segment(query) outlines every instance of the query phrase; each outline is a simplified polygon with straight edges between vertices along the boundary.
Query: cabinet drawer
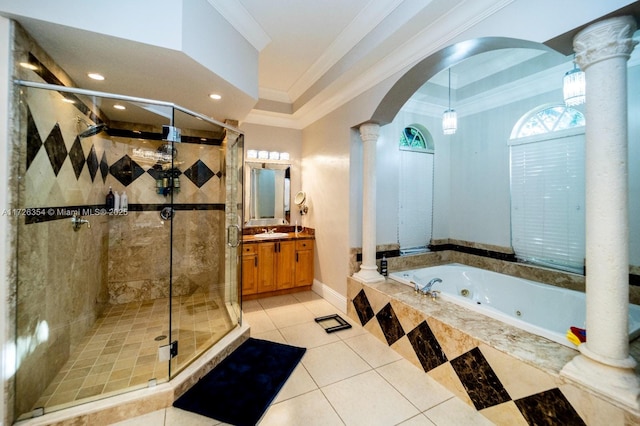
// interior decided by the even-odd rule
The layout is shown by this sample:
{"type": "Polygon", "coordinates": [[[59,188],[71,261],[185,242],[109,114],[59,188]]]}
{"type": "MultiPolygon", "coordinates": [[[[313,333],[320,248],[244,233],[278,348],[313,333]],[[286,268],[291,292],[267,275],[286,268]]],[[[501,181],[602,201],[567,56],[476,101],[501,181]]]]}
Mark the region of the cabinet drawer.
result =
{"type": "Polygon", "coordinates": [[[242,251],[243,255],[254,254],[258,253],[257,252],[257,245],[255,244],[244,244],[243,247],[242,251]]]}
{"type": "Polygon", "coordinates": [[[312,248],[313,246],[313,240],[299,240],[297,241],[296,242],[296,250],[307,250],[312,248]]]}

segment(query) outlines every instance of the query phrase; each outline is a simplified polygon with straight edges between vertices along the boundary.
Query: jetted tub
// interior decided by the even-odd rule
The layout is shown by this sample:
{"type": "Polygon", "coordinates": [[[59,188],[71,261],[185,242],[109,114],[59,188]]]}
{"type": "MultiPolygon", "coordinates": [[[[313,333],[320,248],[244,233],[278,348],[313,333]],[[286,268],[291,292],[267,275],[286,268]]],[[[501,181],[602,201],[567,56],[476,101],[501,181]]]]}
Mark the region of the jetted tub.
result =
{"type": "MultiPolygon", "coordinates": [[[[442,282],[435,283],[431,289],[442,292],[437,296],[444,301],[451,302],[572,348],[576,348],[565,336],[571,326],[585,328],[586,309],[584,293],[464,265],[454,263],[444,265],[389,273],[389,278],[413,288],[416,281],[421,288],[433,278],[440,278],[442,282]]],[[[629,327],[630,341],[640,335],[640,305],[629,304],[629,327]]]]}

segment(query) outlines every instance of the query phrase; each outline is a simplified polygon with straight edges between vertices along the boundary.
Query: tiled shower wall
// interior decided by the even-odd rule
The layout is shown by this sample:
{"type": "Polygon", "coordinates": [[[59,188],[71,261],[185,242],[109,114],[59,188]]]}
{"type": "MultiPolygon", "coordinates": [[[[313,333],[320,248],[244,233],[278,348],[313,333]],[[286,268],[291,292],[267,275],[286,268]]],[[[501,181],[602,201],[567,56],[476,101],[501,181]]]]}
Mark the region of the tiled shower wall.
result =
{"type": "MultiPolygon", "coordinates": [[[[224,278],[224,247],[220,239],[224,237],[224,184],[222,171],[223,153],[219,144],[179,144],[175,165],[180,171],[181,189],[173,198],[175,212],[173,222],[162,220],[159,213],[172,199],[156,193],[155,164],[139,157],[133,148],[155,151],[165,142],[125,137],[110,137],[105,132],[83,140],[76,135],[85,128],[77,118],[91,122],[81,109],[72,104],[62,102],[62,94],[53,91],[16,86],[16,109],[21,112],[14,129],[14,161],[19,163],[18,188],[10,188],[21,209],[14,213],[18,233],[17,262],[18,275],[13,312],[17,312],[15,325],[19,366],[15,374],[16,395],[11,395],[12,382],[7,385],[10,398],[15,398],[17,415],[28,411],[106,305],[169,296],[170,269],[173,277],[173,296],[191,294],[200,290],[222,293],[224,278]],[[126,190],[130,209],[126,215],[109,215],[102,212],[109,187],[120,194],[126,190]],[[83,225],[77,232],[72,229],[70,218],[71,210],[80,210],[91,226],[83,225]]],[[[33,52],[51,69],[57,69],[20,28],[16,27],[16,64],[33,52]]],[[[16,68],[16,75],[23,80],[43,81],[37,74],[16,68]]],[[[161,129],[150,129],[160,134],[161,129]]]]}

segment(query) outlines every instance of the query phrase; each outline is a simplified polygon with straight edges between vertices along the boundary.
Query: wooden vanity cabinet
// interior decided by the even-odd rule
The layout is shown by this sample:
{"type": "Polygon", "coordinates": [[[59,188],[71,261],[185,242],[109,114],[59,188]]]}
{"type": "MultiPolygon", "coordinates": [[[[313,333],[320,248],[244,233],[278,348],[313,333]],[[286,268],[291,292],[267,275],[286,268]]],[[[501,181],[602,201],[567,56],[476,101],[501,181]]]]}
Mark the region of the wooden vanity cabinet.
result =
{"type": "Polygon", "coordinates": [[[277,243],[276,252],[276,290],[291,288],[295,286],[295,278],[296,266],[295,261],[296,241],[282,241],[277,243]]]}
{"type": "Polygon", "coordinates": [[[245,295],[256,294],[258,291],[258,262],[257,245],[253,244],[247,244],[243,246],[242,265],[242,294],[245,295]]]}
{"type": "Polygon", "coordinates": [[[301,286],[312,285],[314,274],[314,263],[313,240],[309,239],[301,240],[296,241],[296,254],[295,277],[295,286],[301,286]]]}
{"type": "Polygon", "coordinates": [[[300,287],[312,285],[313,279],[313,239],[298,240],[267,241],[244,244],[243,249],[242,268],[242,294],[247,296],[271,293],[276,294],[300,287]]]}

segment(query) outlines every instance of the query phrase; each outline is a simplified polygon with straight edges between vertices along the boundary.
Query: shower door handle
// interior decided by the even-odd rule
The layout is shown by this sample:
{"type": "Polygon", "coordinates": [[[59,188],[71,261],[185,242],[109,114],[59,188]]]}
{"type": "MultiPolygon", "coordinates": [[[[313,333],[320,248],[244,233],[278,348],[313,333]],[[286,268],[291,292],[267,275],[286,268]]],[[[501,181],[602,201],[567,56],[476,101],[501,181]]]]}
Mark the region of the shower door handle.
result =
{"type": "Polygon", "coordinates": [[[240,240],[239,236],[241,235],[241,231],[239,226],[237,225],[230,225],[227,229],[227,245],[230,247],[238,247],[240,240]]]}

